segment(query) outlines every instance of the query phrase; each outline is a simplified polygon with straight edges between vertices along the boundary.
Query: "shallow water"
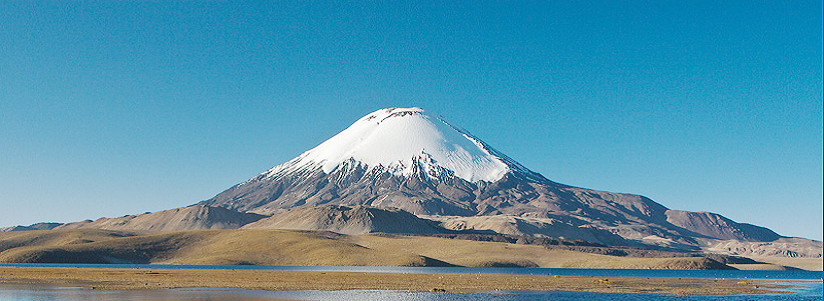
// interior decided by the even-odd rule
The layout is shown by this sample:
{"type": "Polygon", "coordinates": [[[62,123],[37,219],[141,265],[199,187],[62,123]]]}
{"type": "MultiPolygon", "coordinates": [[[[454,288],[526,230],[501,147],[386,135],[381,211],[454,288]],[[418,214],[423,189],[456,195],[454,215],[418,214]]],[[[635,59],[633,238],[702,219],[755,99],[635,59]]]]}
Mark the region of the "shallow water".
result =
{"type": "Polygon", "coordinates": [[[760,296],[737,295],[727,296],[672,297],[653,294],[620,294],[552,291],[548,292],[497,292],[458,294],[450,294],[419,292],[360,290],[346,291],[312,291],[282,292],[238,292],[242,294],[296,300],[357,300],[426,301],[454,300],[463,301],[477,301],[484,300],[509,301],[555,300],[559,301],[586,300],[612,300],[649,301],[664,300],[675,301],[679,300],[694,301],[766,301],[770,300],[801,301],[822,300],[822,288],[821,283],[806,283],[797,289],[795,294],[779,294],[760,296]]]}
{"type": "Polygon", "coordinates": [[[82,288],[35,285],[18,285],[0,284],[0,300],[61,301],[89,300],[94,301],[176,300],[185,301],[217,300],[236,301],[291,300],[377,300],[402,301],[438,301],[442,300],[475,301],[485,300],[506,301],[556,300],[560,301],[585,300],[606,300],[653,301],[663,300],[706,301],[766,301],[771,300],[794,301],[803,301],[822,300],[822,283],[803,283],[801,287],[795,289],[796,293],[759,296],[736,295],[726,296],[672,297],[651,294],[617,294],[574,292],[498,292],[459,294],[450,294],[419,292],[362,290],[340,291],[254,291],[231,289],[175,289],[124,291],[101,291],[82,288]]]}
{"type": "Polygon", "coordinates": [[[13,284],[0,284],[0,301],[81,301],[126,301],[149,300],[168,300],[191,301],[214,300],[239,301],[262,301],[279,300],[272,296],[256,296],[256,292],[230,291],[211,289],[186,289],[136,290],[110,291],[96,290],[80,287],[64,287],[48,285],[13,284]]]}
{"type": "Polygon", "coordinates": [[[787,271],[753,271],[731,270],[661,270],[639,269],[577,269],[555,268],[479,268],[457,267],[396,267],[374,266],[268,266],[246,265],[171,265],[149,264],[0,264],[0,266],[47,267],[119,268],[156,269],[213,269],[236,270],[267,270],[290,271],[354,272],[393,273],[451,273],[488,274],[548,275],[575,276],[610,277],[668,278],[743,279],[779,279],[802,280],[822,280],[822,272],[797,270],[787,271]]]}
{"type": "MultiPolygon", "coordinates": [[[[665,300],[706,301],[765,301],[770,300],[801,301],[822,300],[822,282],[797,282],[792,294],[779,294],[759,296],[740,295],[730,296],[672,297],[649,294],[618,294],[571,292],[495,292],[464,294],[450,294],[419,292],[363,290],[335,291],[255,291],[231,289],[181,289],[110,291],[93,290],[81,287],[68,287],[45,285],[0,284],[0,300],[63,301],[88,300],[97,301],[170,300],[192,301],[201,300],[253,301],[270,300],[391,300],[406,301],[429,300],[454,300],[465,301],[488,300],[516,301],[539,300],[626,300],[644,301],[665,300]]],[[[428,273],[485,273],[609,277],[642,277],[744,279],[821,280],[822,272],[802,271],[715,271],[572,269],[515,268],[484,268],[372,267],[308,266],[229,266],[207,265],[109,265],[73,264],[0,264],[2,266],[65,267],[155,269],[161,268],[182,269],[208,269],[320,271],[428,273]]]]}

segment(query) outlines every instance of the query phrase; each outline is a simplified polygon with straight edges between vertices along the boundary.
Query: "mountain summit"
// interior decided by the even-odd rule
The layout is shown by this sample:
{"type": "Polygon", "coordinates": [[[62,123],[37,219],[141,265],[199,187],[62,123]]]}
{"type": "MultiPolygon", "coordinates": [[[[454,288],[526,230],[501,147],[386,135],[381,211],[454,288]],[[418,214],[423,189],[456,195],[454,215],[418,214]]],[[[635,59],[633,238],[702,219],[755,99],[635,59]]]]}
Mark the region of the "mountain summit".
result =
{"type": "Polygon", "coordinates": [[[375,111],[363,117],[338,134],[289,162],[275,167],[268,171],[267,175],[271,177],[304,169],[320,168],[324,173],[331,173],[340,168],[346,168],[351,165],[360,165],[368,171],[378,169],[386,171],[394,175],[409,176],[419,173],[431,178],[438,178],[454,176],[473,183],[481,181],[492,182],[499,180],[507,173],[516,172],[524,176],[539,179],[543,178],[495,150],[466,131],[449,123],[443,118],[419,108],[388,108],[375,111]]]}

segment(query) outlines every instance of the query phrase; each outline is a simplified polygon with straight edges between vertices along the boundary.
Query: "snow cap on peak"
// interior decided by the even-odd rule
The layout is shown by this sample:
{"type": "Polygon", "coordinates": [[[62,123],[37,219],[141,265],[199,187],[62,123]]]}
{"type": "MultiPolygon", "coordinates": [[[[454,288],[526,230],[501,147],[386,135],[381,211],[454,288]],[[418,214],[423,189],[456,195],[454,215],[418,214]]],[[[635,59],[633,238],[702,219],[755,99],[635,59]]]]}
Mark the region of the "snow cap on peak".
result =
{"type": "Polygon", "coordinates": [[[450,124],[441,117],[416,107],[411,108],[388,108],[375,111],[361,118],[343,131],[294,159],[269,171],[269,175],[309,167],[314,168],[321,167],[326,174],[333,171],[341,164],[351,159],[371,168],[382,166],[395,175],[411,175],[416,168],[415,164],[428,175],[433,177],[441,174],[441,168],[451,171],[453,175],[471,182],[485,181],[493,182],[502,178],[511,168],[520,169],[520,165],[501,155],[467,132],[450,124]]]}

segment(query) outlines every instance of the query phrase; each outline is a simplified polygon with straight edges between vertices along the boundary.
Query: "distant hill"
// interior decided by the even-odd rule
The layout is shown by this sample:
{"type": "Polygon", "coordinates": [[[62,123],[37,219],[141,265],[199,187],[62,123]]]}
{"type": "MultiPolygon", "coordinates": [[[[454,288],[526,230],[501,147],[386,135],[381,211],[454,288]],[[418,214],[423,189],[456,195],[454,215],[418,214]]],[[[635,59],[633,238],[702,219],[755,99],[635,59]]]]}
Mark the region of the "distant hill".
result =
{"type": "Polygon", "coordinates": [[[251,213],[243,213],[223,208],[198,205],[136,215],[129,215],[117,218],[103,218],[92,221],[90,220],[60,225],[54,228],[58,230],[63,229],[91,229],[124,230],[163,231],[195,230],[210,229],[236,229],[246,224],[262,219],[267,216],[251,213]]]}
{"type": "Polygon", "coordinates": [[[666,211],[667,221],[675,225],[705,236],[725,240],[754,241],[761,241],[766,242],[778,240],[781,236],[769,229],[748,224],[738,223],[720,215],[707,212],[693,212],[673,210],[666,211]]]}
{"type": "Polygon", "coordinates": [[[37,223],[27,226],[22,226],[22,225],[7,227],[0,228],[0,232],[22,231],[41,230],[49,230],[61,225],[63,223],[44,222],[37,223]]]}

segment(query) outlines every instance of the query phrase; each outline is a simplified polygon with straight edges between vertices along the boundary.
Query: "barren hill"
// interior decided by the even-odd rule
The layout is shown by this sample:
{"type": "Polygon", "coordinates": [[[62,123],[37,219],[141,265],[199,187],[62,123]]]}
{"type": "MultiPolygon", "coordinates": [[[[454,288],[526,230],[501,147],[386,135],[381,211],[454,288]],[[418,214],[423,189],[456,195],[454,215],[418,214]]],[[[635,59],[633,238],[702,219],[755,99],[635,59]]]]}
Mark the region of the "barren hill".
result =
{"type": "Polygon", "coordinates": [[[323,230],[346,234],[359,234],[379,232],[386,233],[405,233],[428,234],[441,233],[445,230],[439,227],[432,221],[420,218],[412,214],[399,209],[391,208],[382,208],[360,205],[352,207],[329,205],[298,208],[274,215],[243,226],[244,229],[287,229],[310,230],[323,230]]]}
{"type": "Polygon", "coordinates": [[[304,265],[457,266],[487,267],[492,266],[622,268],[709,269],[726,269],[730,267],[711,259],[700,257],[658,258],[639,258],[619,257],[545,248],[541,246],[430,237],[398,236],[388,237],[369,235],[345,235],[322,231],[270,230],[260,229],[220,230],[197,230],[137,235],[125,232],[82,229],[0,233],[0,262],[99,263],[229,264],[304,265]],[[19,245],[24,240],[41,242],[36,244],[19,245]],[[56,237],[71,237],[79,239],[61,240],[56,237]]]}
{"type": "Polygon", "coordinates": [[[169,231],[215,229],[235,229],[265,217],[265,216],[252,213],[243,213],[222,208],[199,205],[136,215],[129,215],[117,218],[101,218],[93,221],[89,220],[61,225],[54,228],[58,230],[63,229],[93,229],[147,231],[169,231]]]}

